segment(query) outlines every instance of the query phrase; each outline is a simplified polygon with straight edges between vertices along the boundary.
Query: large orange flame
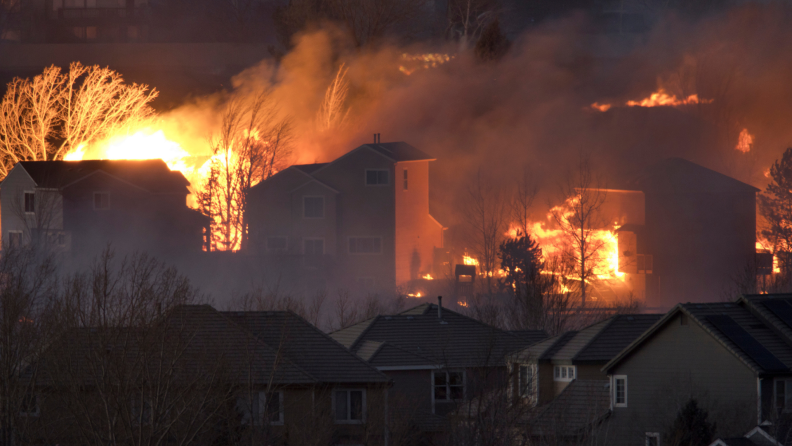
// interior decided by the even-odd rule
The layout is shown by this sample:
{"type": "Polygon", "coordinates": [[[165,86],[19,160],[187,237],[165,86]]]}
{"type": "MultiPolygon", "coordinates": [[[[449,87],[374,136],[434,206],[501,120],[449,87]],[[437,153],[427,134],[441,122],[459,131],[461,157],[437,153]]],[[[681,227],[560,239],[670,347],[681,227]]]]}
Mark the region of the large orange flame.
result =
{"type": "MultiPolygon", "coordinates": [[[[703,103],[711,103],[713,99],[699,99],[697,94],[690,95],[685,98],[677,98],[676,95],[669,94],[661,87],[658,91],[653,93],[648,97],[638,100],[629,100],[623,105],[629,107],[673,107],[703,103]]],[[[590,107],[595,110],[602,112],[608,111],[616,105],[610,104],[601,104],[595,101],[590,107]]]]}

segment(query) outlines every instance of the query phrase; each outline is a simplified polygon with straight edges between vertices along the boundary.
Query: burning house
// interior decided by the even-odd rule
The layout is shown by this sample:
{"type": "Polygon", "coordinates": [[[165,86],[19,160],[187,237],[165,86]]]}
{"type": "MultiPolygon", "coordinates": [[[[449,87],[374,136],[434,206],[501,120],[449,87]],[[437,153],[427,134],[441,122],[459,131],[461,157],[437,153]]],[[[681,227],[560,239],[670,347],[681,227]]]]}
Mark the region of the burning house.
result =
{"type": "Polygon", "coordinates": [[[175,255],[202,251],[206,245],[206,235],[209,230],[209,219],[186,205],[189,183],[180,172],[170,170],[163,160],[132,161],[128,160],[93,160],[89,161],[25,161],[17,163],[2,183],[1,190],[3,245],[8,246],[36,243],[45,244],[59,251],[90,255],[110,242],[118,249],[145,250],[162,255],[175,255]]]}
{"type": "Polygon", "coordinates": [[[252,188],[246,216],[250,235],[249,251],[260,255],[271,269],[279,269],[313,285],[342,284],[348,279],[359,289],[387,289],[416,279],[432,272],[435,248],[442,248],[444,227],[429,214],[429,162],[435,159],[405,142],[377,143],[363,145],[328,163],[291,166],[252,188]]]}
{"type": "Polygon", "coordinates": [[[643,297],[648,307],[666,309],[678,302],[700,301],[711,302],[721,300],[725,284],[731,283],[740,272],[754,264],[756,253],[756,188],[732,178],[683,159],[673,157],[651,166],[629,184],[634,190],[609,191],[609,197],[602,211],[621,225],[617,228],[619,269],[637,297],[643,297]]]}

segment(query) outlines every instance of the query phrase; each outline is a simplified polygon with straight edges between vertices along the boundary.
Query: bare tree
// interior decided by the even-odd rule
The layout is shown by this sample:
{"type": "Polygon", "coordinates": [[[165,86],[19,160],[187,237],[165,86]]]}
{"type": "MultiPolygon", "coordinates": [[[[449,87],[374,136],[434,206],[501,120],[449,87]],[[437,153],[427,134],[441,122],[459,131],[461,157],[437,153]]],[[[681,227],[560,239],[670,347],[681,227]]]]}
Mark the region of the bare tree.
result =
{"type": "Polygon", "coordinates": [[[602,182],[595,176],[588,157],[581,157],[575,170],[568,175],[566,181],[561,187],[561,195],[564,205],[554,208],[551,212],[556,223],[568,238],[568,244],[563,249],[565,260],[575,267],[574,277],[579,281],[579,290],[582,306],[585,306],[588,292],[588,282],[595,277],[594,269],[597,263],[602,261],[604,241],[596,237],[596,231],[605,227],[600,214],[600,209],[605,201],[607,191],[603,188],[602,182]]]}
{"type": "Polygon", "coordinates": [[[506,229],[507,202],[506,197],[502,190],[478,172],[475,180],[470,183],[461,208],[465,221],[467,239],[476,255],[481,269],[481,273],[485,275],[488,294],[493,291],[493,276],[497,269],[497,257],[499,245],[504,236],[506,229]]]}
{"type": "Polygon", "coordinates": [[[197,194],[201,211],[212,219],[212,250],[238,250],[247,244],[248,232],[245,216],[250,188],[272,176],[284,167],[291,152],[291,128],[289,120],[278,117],[278,108],[265,90],[252,98],[237,97],[229,101],[223,113],[220,133],[210,141],[213,154],[210,173],[201,191],[197,194]]]}
{"type": "Polygon", "coordinates": [[[466,50],[469,46],[471,42],[476,42],[486,27],[497,19],[498,14],[501,12],[501,5],[499,0],[449,0],[447,3],[447,23],[446,34],[448,38],[458,39],[462,51],[466,50]]]}
{"type": "Polygon", "coordinates": [[[62,74],[60,68],[53,65],[45,69],[43,73],[30,79],[15,78],[8,86],[0,105],[0,178],[4,178],[8,172],[17,162],[27,160],[60,160],[69,152],[83,150],[84,146],[108,136],[121,129],[133,126],[150,117],[153,112],[149,104],[159,94],[154,90],[149,90],[147,85],[125,84],[120,74],[110,69],[97,66],[85,66],[77,62],[71,64],[68,72],[62,74]]]}
{"type": "Polygon", "coordinates": [[[345,121],[349,110],[344,108],[349,89],[349,83],[346,77],[348,68],[342,63],[337,72],[335,77],[328,87],[323,101],[317,114],[317,126],[322,130],[327,130],[334,129],[342,125],[345,121]]]}

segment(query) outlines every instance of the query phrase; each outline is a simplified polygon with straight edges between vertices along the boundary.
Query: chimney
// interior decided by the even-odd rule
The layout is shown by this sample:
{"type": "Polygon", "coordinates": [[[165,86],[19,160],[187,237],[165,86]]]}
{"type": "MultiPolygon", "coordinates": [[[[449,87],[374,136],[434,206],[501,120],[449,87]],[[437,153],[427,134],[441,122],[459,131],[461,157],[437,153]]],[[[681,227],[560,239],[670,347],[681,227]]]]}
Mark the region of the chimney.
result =
{"type": "Polygon", "coordinates": [[[375,145],[377,142],[377,133],[372,134],[374,135],[374,141],[373,141],[375,145]]]}
{"type": "Polygon", "coordinates": [[[442,296],[438,296],[438,319],[442,319],[442,296]]]}
{"type": "Polygon", "coordinates": [[[376,136],[377,134],[377,141],[376,141],[378,144],[381,143],[381,133],[377,133],[376,136]]]}

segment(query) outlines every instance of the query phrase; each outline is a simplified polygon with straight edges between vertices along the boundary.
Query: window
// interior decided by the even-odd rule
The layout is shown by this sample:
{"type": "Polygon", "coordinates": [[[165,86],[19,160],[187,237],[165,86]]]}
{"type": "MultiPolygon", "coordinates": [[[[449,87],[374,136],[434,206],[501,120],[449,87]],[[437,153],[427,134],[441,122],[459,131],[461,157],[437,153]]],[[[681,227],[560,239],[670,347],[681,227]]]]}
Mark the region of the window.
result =
{"type": "Polygon", "coordinates": [[[274,236],[270,237],[267,237],[267,252],[286,252],[288,249],[288,237],[282,236],[274,236]]]}
{"type": "Polygon", "coordinates": [[[39,410],[38,397],[37,395],[28,393],[22,399],[20,406],[20,416],[39,416],[39,410]]]}
{"type": "Polygon", "coordinates": [[[336,390],[334,393],[334,405],[335,421],[338,423],[362,423],[365,419],[365,391],[361,389],[359,390],[336,390]]]}
{"type": "Polygon", "coordinates": [[[576,375],[576,366],[554,366],[554,381],[571,381],[575,379],[576,375]]]}
{"type": "Polygon", "coordinates": [[[35,213],[35,193],[26,191],[24,194],[24,207],[25,213],[35,213]]]}
{"type": "Polygon", "coordinates": [[[660,446],[660,434],[656,432],[647,432],[645,438],[645,446],[660,446]]]}
{"type": "Polygon", "coordinates": [[[349,254],[380,254],[382,250],[381,237],[349,237],[349,254]]]}
{"type": "Polygon", "coordinates": [[[276,392],[256,392],[238,397],[236,405],[237,412],[241,414],[241,424],[250,424],[252,419],[253,425],[262,425],[266,423],[273,424],[283,424],[283,393],[278,391],[276,392]]]}
{"type": "Polygon", "coordinates": [[[775,400],[776,408],[779,413],[784,412],[788,412],[792,407],[792,380],[776,379],[775,382],[775,400]]]}
{"type": "Polygon", "coordinates": [[[613,387],[613,402],[615,407],[627,407],[627,375],[616,375],[613,379],[614,384],[613,387]]]}
{"type": "Polygon", "coordinates": [[[403,172],[403,190],[408,190],[408,171],[406,168],[403,172]]]}
{"type": "Polygon", "coordinates": [[[22,232],[20,231],[9,231],[8,234],[8,246],[14,248],[19,247],[21,246],[22,238],[22,232]]]}
{"type": "Polygon", "coordinates": [[[534,399],[536,391],[535,384],[536,386],[535,379],[536,371],[534,365],[522,364],[517,364],[517,392],[519,397],[530,399],[534,399]]]}
{"type": "Polygon", "coordinates": [[[434,392],[434,401],[452,401],[464,399],[464,372],[433,372],[434,392]]]}
{"type": "Polygon", "coordinates": [[[304,196],[303,200],[304,218],[324,218],[324,197],[310,196],[304,196]]]}
{"type": "Polygon", "coordinates": [[[94,209],[99,210],[110,209],[110,196],[109,192],[94,192],[93,197],[93,201],[94,209]]]}
{"type": "Polygon", "coordinates": [[[384,170],[366,169],[366,186],[374,186],[389,185],[389,170],[384,170]]]}

